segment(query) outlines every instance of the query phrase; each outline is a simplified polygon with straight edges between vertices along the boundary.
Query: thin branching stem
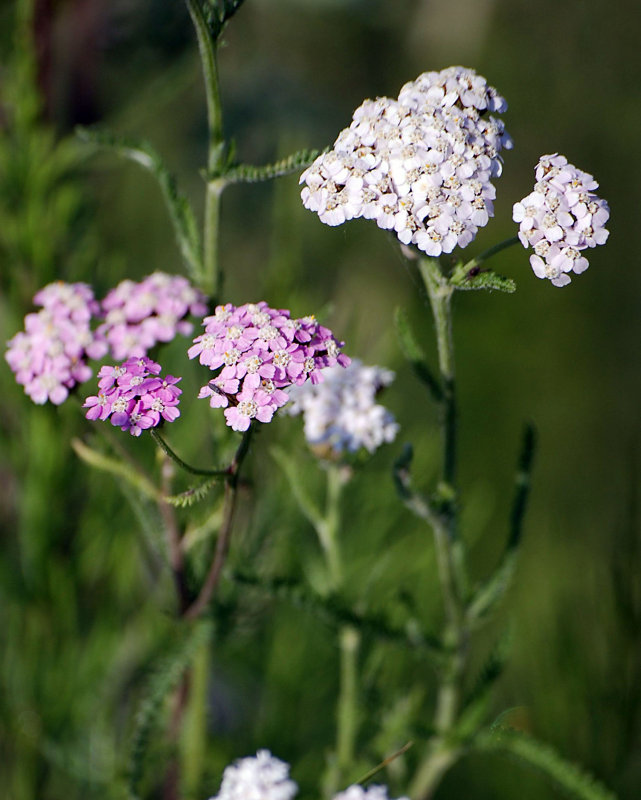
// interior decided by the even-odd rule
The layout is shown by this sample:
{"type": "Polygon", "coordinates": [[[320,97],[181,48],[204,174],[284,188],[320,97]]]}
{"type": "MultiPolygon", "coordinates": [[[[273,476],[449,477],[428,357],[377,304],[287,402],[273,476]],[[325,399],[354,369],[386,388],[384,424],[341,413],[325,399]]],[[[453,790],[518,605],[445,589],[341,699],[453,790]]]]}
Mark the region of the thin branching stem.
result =
{"type": "MultiPolygon", "coordinates": [[[[205,87],[208,118],[208,142],[207,175],[221,175],[225,154],[222,113],[217,60],[217,44],[210,32],[199,0],[185,0],[196,31],[205,87]]],[[[207,183],[205,201],[203,269],[201,284],[203,291],[211,297],[213,303],[218,302],[222,286],[222,274],[219,259],[219,229],[221,193],[224,187],[224,181],[211,180],[207,183]]]]}
{"type": "Polygon", "coordinates": [[[465,576],[462,545],[457,532],[456,442],[457,409],[456,404],[454,352],[451,321],[451,299],[454,290],[443,273],[437,259],[424,258],[419,261],[419,269],[425,285],[434,317],[442,392],[441,404],[442,444],[442,468],[438,494],[439,506],[438,513],[429,515],[435,543],[437,562],[446,618],[444,642],[449,654],[441,671],[437,693],[434,723],[436,734],[430,743],[427,755],[417,772],[411,788],[411,795],[419,800],[430,798],[443,775],[458,758],[458,749],[448,741],[455,724],[461,704],[463,670],[465,666],[468,635],[465,618],[465,576]]]}
{"type": "Polygon", "coordinates": [[[240,470],[248,451],[252,432],[252,426],[244,434],[240,444],[230,465],[228,479],[225,485],[223,519],[218,536],[213,559],[205,580],[196,599],[186,610],[183,616],[186,619],[196,619],[202,614],[212,600],[218,586],[229,548],[237,499],[237,488],[240,470]]]}
{"type": "Polygon", "coordinates": [[[225,479],[229,479],[229,468],[225,469],[220,469],[214,470],[197,468],[190,465],[179,457],[170,447],[158,431],[151,427],[150,432],[152,437],[156,442],[162,451],[175,463],[182,469],[187,472],[194,475],[203,476],[218,477],[225,479]]]}

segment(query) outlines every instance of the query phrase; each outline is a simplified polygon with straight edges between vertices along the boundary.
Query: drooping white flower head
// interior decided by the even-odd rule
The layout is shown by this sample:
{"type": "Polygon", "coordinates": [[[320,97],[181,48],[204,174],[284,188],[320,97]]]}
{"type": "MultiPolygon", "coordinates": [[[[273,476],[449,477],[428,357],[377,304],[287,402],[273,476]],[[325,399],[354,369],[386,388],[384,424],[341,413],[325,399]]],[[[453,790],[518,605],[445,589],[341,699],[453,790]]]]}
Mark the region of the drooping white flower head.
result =
{"type": "Polygon", "coordinates": [[[354,453],[363,448],[372,453],[383,443],[393,441],[399,427],[390,411],[375,402],[377,393],[392,382],[394,375],[391,371],[376,366],[364,366],[359,360],[353,360],[347,368],[331,367],[323,370],[324,382],[315,385],[307,384],[292,386],[288,391],[291,402],[284,408],[292,415],[303,414],[306,440],[312,445],[329,451],[334,457],[346,452],[354,453]]]}
{"type": "Polygon", "coordinates": [[[209,800],[292,800],[296,794],[298,788],[296,783],[289,779],[289,765],[275,757],[267,750],[259,750],[255,757],[247,757],[239,760],[225,768],[219,793],[209,800]]]}
{"type": "MultiPolygon", "coordinates": [[[[359,785],[352,785],[347,789],[334,796],[333,800],[389,800],[387,791],[387,787],[379,785],[375,785],[365,788],[359,785]]],[[[409,800],[406,796],[397,800],[409,800]]]]}
{"type": "Polygon", "coordinates": [[[321,155],[301,176],[303,203],[325,223],[334,226],[358,217],[375,220],[379,227],[394,232],[403,245],[414,245],[431,257],[450,252],[457,246],[466,247],[493,214],[494,187],[490,180],[502,172],[501,149],[513,146],[500,120],[485,116],[488,111],[503,112],[507,107],[505,100],[475,71],[461,67],[452,67],[440,72],[427,72],[403,86],[397,100],[384,97],[365,101],[354,113],[351,125],[340,133],[332,150],[321,155]]]}
{"type": "Polygon", "coordinates": [[[547,278],[556,286],[563,286],[572,282],[569,273],[581,274],[589,267],[588,260],[581,254],[584,249],[605,243],[609,234],[605,226],[609,216],[608,203],[593,192],[599,186],[592,176],[569,163],[564,156],[558,154],[542,155],[535,169],[536,183],[532,192],[513,206],[513,220],[519,224],[519,237],[524,247],[533,247],[534,253],[529,259],[536,277],[547,278]]]}

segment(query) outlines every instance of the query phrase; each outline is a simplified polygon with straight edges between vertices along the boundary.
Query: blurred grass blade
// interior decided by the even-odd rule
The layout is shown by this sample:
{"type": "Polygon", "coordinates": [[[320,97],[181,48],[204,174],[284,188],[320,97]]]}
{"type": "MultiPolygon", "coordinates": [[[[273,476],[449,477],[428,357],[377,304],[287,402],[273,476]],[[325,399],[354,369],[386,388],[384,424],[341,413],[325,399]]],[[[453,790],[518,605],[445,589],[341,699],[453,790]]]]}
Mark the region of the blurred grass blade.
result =
{"type": "Polygon", "coordinates": [[[200,240],[195,216],[187,199],[179,190],[175,179],[151,145],[143,140],[136,140],[116,135],[108,131],[77,127],[76,132],[80,139],[97,147],[110,150],[141,165],[155,177],[161,190],[174,230],[179,249],[191,278],[198,283],[203,272],[200,240]]]}
{"type": "Polygon", "coordinates": [[[130,798],[140,798],[140,787],[144,774],[144,764],[150,740],[158,721],[163,703],[171,691],[176,687],[197,651],[207,642],[211,635],[212,627],[208,620],[200,620],[190,629],[185,637],[156,667],[149,680],[144,698],[136,715],[131,747],[128,780],[130,798]]]}
{"type": "Polygon", "coordinates": [[[515,479],[515,490],[510,519],[510,531],[508,541],[501,561],[497,568],[487,581],[478,589],[468,608],[467,615],[471,624],[484,618],[496,607],[507,591],[514,573],[520,544],[522,539],[523,523],[529,495],[536,442],[535,428],[529,422],[524,429],[518,468],[515,479]]]}
{"type": "Polygon", "coordinates": [[[151,481],[124,461],[108,456],[90,447],[77,438],[71,440],[72,447],[78,456],[86,463],[95,468],[102,470],[127,481],[135,489],[147,497],[156,501],[163,500],[161,492],[151,481]]]}
{"type": "Polygon", "coordinates": [[[282,469],[288,481],[294,496],[301,510],[310,523],[317,529],[323,525],[324,519],[319,507],[317,506],[304,488],[301,479],[300,473],[295,463],[290,454],[280,447],[274,446],[270,451],[272,456],[282,469]]]}
{"type": "Polygon", "coordinates": [[[231,167],[224,173],[224,182],[229,183],[252,183],[265,181],[300,171],[308,166],[321,154],[321,150],[300,150],[272,164],[257,166],[240,164],[231,167]]]}
{"type": "Polygon", "coordinates": [[[617,800],[616,795],[591,775],[576,765],[566,760],[548,744],[540,742],[529,735],[518,731],[502,728],[498,728],[487,732],[476,738],[474,745],[476,749],[487,751],[504,751],[535,767],[552,779],[568,793],[582,800],[617,800]]]}
{"type": "Polygon", "coordinates": [[[397,334],[402,351],[419,380],[426,385],[433,399],[437,402],[442,401],[443,393],[439,383],[432,373],[428,365],[426,356],[417,341],[410,327],[406,312],[402,308],[397,308],[394,317],[397,334]]]}

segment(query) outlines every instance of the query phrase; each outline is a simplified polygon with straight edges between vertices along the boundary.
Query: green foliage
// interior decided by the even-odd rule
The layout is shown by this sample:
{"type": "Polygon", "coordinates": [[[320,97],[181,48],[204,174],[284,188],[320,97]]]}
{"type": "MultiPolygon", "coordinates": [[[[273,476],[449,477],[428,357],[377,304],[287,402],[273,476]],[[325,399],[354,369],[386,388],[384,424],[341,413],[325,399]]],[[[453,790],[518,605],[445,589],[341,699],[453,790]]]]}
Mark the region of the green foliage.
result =
{"type": "Polygon", "coordinates": [[[485,619],[493,611],[504,596],[514,575],[520,545],[522,540],[523,524],[530,490],[536,440],[534,427],[528,423],[524,429],[517,473],[515,477],[515,484],[513,504],[511,510],[509,536],[501,561],[491,576],[476,592],[467,609],[467,614],[470,621],[475,624],[485,619]]]}
{"type": "Polygon", "coordinates": [[[433,399],[438,402],[442,401],[443,393],[438,381],[434,376],[428,364],[427,359],[410,326],[406,313],[403,309],[397,308],[395,314],[396,331],[403,354],[410,364],[417,378],[424,383],[433,399]]]}
{"type": "Polygon", "coordinates": [[[97,245],[89,226],[86,194],[79,187],[77,176],[81,155],[73,139],[59,138],[51,126],[43,121],[42,101],[36,86],[36,60],[32,37],[34,3],[30,0],[20,0],[14,4],[15,38],[8,62],[2,71],[2,94],[0,98],[0,262],[4,265],[0,272],[0,288],[24,306],[41,286],[63,276],[75,280],[97,257],[97,245]]]}
{"type": "Polygon", "coordinates": [[[271,164],[256,166],[240,164],[229,167],[224,173],[224,183],[255,183],[269,180],[298,172],[311,164],[323,152],[318,150],[301,150],[271,164]]]}
{"type": "Polygon", "coordinates": [[[197,622],[178,634],[180,640],[172,643],[171,649],[163,658],[158,660],[154,669],[148,680],[144,696],[135,718],[130,750],[130,759],[128,773],[128,785],[131,798],[139,798],[145,771],[145,761],[152,738],[160,721],[161,712],[168,695],[177,687],[196,652],[211,638],[212,626],[207,620],[197,622]]]}
{"type": "Polygon", "coordinates": [[[616,796],[586,771],[575,764],[568,762],[551,746],[538,741],[528,734],[503,728],[496,728],[489,733],[477,738],[475,747],[486,751],[491,750],[503,751],[538,769],[554,781],[570,796],[580,798],[580,800],[616,800],[616,796]]]}
{"type": "Polygon", "coordinates": [[[179,249],[188,273],[197,284],[202,278],[202,252],[196,219],[188,200],[179,190],[175,178],[170,172],[158,154],[148,142],[117,135],[108,131],[90,129],[79,127],[75,131],[81,140],[99,149],[107,149],[140,165],[150,172],[157,181],[167,208],[179,249]]]}

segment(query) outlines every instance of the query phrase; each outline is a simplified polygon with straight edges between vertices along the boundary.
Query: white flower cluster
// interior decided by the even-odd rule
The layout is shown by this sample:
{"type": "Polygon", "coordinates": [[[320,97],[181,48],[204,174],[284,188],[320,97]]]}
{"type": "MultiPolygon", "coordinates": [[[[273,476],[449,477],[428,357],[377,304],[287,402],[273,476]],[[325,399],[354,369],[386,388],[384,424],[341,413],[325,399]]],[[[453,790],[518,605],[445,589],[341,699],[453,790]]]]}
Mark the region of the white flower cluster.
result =
{"type": "Polygon", "coordinates": [[[289,765],[274,756],[267,750],[259,750],[255,757],[247,757],[239,760],[225,768],[219,794],[209,800],[292,800],[298,791],[297,783],[289,779],[289,765]]]}
{"type": "Polygon", "coordinates": [[[494,187],[489,180],[502,172],[501,149],[513,146],[502,122],[485,113],[506,111],[507,103],[483,77],[464,67],[451,67],[440,72],[428,72],[402,87],[397,101],[386,97],[365,101],[354,113],[351,125],[340,133],[332,150],[320,155],[301,176],[303,205],[318,214],[322,222],[333,226],[358,217],[375,220],[380,227],[394,232],[403,244],[413,244],[428,255],[437,256],[468,245],[493,214],[494,187]]]}
{"type": "MultiPolygon", "coordinates": [[[[374,785],[365,789],[359,785],[352,785],[346,790],[335,796],[332,800],[388,800],[387,788],[380,785],[374,785]]],[[[409,800],[405,796],[397,800],[409,800]]]]}
{"type": "MultiPolygon", "coordinates": [[[[209,800],[293,800],[298,790],[297,784],[289,779],[289,765],[274,756],[267,750],[259,750],[255,757],[246,757],[225,768],[219,794],[209,800]]],[[[367,789],[354,784],[345,791],[334,796],[333,800],[388,800],[386,786],[373,786],[367,789]]],[[[399,800],[408,800],[408,798],[399,798],[399,800]]]]}
{"type": "Polygon", "coordinates": [[[399,427],[390,411],[375,402],[376,394],[392,382],[394,375],[391,371],[373,366],[363,366],[359,360],[353,360],[347,368],[329,367],[323,371],[323,382],[315,385],[310,383],[291,387],[289,391],[291,402],[285,409],[292,415],[303,414],[305,435],[310,444],[327,448],[336,456],[346,451],[352,453],[364,448],[372,454],[383,442],[393,442],[399,427]]]}
{"type": "Polygon", "coordinates": [[[535,170],[536,181],[534,191],[513,206],[513,220],[520,224],[519,237],[524,247],[533,247],[534,253],[529,259],[536,277],[550,279],[554,286],[563,286],[572,282],[569,273],[581,274],[589,267],[588,261],[581,253],[584,249],[605,243],[609,234],[605,227],[609,214],[608,203],[593,193],[598,186],[593,176],[568,163],[564,156],[557,154],[541,156],[535,170]]]}

